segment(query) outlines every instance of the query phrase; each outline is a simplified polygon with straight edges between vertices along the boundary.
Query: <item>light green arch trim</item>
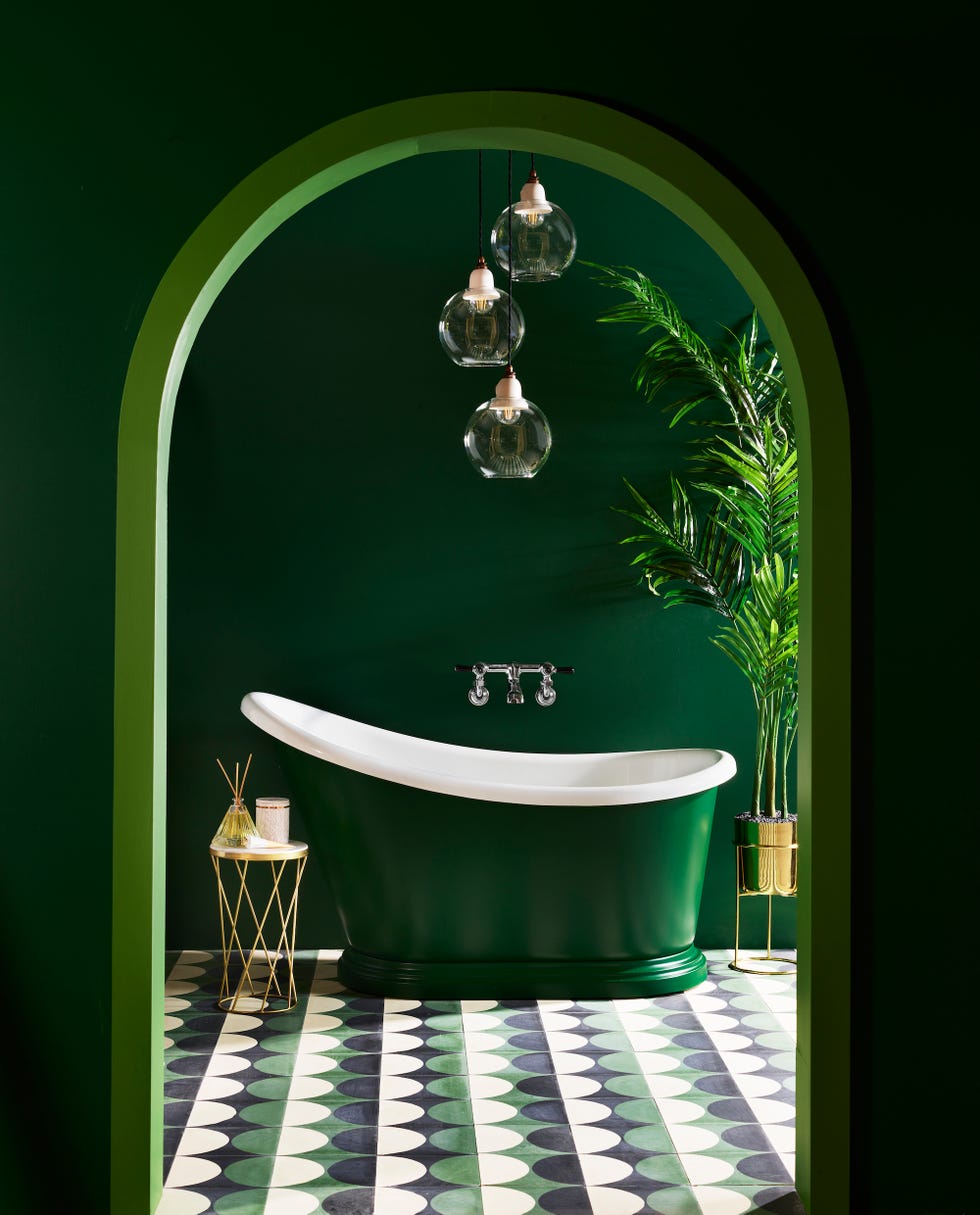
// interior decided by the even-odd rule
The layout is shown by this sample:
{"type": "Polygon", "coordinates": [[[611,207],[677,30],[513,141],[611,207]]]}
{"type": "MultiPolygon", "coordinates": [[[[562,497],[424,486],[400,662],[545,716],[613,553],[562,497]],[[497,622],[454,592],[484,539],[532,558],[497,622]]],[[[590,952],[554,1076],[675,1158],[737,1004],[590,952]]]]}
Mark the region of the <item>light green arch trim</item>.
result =
{"type": "Polygon", "coordinates": [[[273,230],[306,204],[348,180],[414,154],[462,149],[509,148],[564,158],[621,179],[673,211],[721,255],[758,307],[780,353],[795,406],[801,460],[801,693],[799,765],[801,872],[798,902],[799,987],[797,1125],[797,1185],[810,1215],[847,1215],[849,1205],[850,1024],[850,903],[850,444],[845,393],[831,332],[815,293],[783,239],[751,201],[696,152],[644,122],[593,102],[552,94],[476,92],[422,97],[382,106],[339,120],[290,147],[253,172],[213,210],[178,253],[150,302],[133,350],[122,399],[118,450],[113,901],[111,1208],[114,1215],[153,1211],[162,1187],[162,1148],[166,703],[166,506],[170,435],[177,390],[190,348],[210,307],[237,267],[273,230]]]}

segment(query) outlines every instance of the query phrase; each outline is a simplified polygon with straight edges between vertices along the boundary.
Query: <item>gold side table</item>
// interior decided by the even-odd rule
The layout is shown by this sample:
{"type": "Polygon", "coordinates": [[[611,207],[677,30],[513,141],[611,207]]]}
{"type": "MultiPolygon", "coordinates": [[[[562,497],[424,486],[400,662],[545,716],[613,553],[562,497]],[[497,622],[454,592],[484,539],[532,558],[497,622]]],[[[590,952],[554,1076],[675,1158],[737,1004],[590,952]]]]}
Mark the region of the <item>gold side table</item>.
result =
{"type": "Polygon", "coordinates": [[[296,1006],[297,996],[293,966],[299,887],[308,857],[308,845],[301,842],[293,842],[257,847],[237,847],[211,844],[210,852],[217,882],[223,963],[221,984],[217,1007],[228,1012],[273,1013],[287,1012],[296,1006]],[[280,961],[285,962],[281,982],[278,972],[280,961]],[[241,968],[232,988],[232,971],[241,968]]]}

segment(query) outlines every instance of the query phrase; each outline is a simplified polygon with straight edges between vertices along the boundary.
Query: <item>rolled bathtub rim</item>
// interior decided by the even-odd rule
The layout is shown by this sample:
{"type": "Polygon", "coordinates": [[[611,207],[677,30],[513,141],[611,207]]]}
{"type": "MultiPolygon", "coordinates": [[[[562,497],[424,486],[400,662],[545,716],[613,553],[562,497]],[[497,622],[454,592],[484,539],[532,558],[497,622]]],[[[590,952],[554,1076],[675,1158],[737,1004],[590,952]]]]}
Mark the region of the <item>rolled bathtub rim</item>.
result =
{"type": "Polygon", "coordinates": [[[358,772],[395,783],[474,800],[548,806],[604,806],[640,804],[672,800],[718,787],[736,775],[736,762],[728,752],[714,748],[669,748],[654,750],[584,753],[513,752],[463,746],[395,732],[268,692],[248,692],[240,702],[243,715],[270,736],[291,747],[358,772]],[[417,757],[437,758],[440,752],[505,766],[508,760],[533,758],[566,766],[569,762],[640,761],[647,757],[704,757],[704,765],[680,776],[611,784],[534,783],[470,777],[442,771],[438,767],[387,759],[384,754],[385,747],[415,751],[417,757]],[[346,747],[332,740],[325,729],[316,731],[289,719],[289,709],[301,711],[308,722],[355,731],[378,745],[376,751],[346,747]]]}

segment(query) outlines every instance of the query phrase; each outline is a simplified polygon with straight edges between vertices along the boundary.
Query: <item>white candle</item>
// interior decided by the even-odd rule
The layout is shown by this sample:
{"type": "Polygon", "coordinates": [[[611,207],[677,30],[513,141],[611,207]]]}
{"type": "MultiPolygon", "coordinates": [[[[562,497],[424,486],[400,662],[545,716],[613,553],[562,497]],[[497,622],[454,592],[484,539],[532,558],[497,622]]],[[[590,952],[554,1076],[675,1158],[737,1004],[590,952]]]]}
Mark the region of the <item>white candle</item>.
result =
{"type": "Polygon", "coordinates": [[[260,837],[278,843],[289,843],[289,815],[290,803],[288,798],[279,797],[256,798],[256,824],[260,837]]]}

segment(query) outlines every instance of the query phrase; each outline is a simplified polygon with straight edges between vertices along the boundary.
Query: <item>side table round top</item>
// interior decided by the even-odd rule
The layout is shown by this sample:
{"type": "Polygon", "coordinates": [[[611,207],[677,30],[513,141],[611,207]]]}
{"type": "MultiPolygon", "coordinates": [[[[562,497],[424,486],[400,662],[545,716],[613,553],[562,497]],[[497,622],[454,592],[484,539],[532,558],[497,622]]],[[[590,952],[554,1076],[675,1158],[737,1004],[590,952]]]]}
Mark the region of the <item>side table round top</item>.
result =
{"type": "Polygon", "coordinates": [[[244,846],[229,846],[211,843],[210,848],[211,854],[220,858],[246,861],[257,860],[277,861],[300,858],[308,852],[308,845],[304,842],[290,840],[288,843],[265,841],[260,845],[244,846]]]}

